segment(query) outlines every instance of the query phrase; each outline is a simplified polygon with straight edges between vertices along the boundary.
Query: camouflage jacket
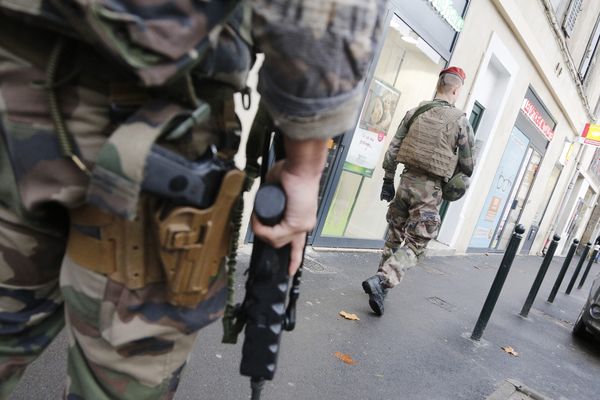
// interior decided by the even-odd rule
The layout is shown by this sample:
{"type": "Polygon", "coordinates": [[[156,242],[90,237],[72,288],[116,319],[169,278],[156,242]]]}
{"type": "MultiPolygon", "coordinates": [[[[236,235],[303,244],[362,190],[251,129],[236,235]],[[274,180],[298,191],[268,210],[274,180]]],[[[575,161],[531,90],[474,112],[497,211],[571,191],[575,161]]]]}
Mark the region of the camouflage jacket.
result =
{"type": "Polygon", "coordinates": [[[38,0],[23,2],[19,0],[0,0],[0,13],[22,16],[94,44],[122,66],[135,74],[143,85],[161,87],[184,71],[227,82],[238,89],[243,88],[256,51],[266,55],[260,72],[259,91],[275,122],[287,136],[299,139],[332,137],[352,128],[362,97],[364,75],[373,56],[375,44],[381,33],[381,24],[386,8],[386,0],[202,0],[154,1],[150,4],[142,0],[38,0]]]}
{"type": "MultiPolygon", "coordinates": [[[[96,156],[83,160],[93,165],[87,201],[108,211],[131,219],[135,217],[147,157],[153,142],[163,140],[177,122],[191,115],[195,96],[207,100],[223,91],[232,111],[231,91],[244,89],[256,53],[264,54],[258,85],[262,101],[274,122],[287,137],[300,140],[332,137],[352,128],[363,97],[363,81],[381,31],[381,21],[386,9],[386,0],[157,0],[150,2],[138,0],[0,0],[0,49],[5,48],[43,70],[49,71],[53,54],[57,54],[63,43],[75,52],[77,60],[82,59],[82,79],[100,80],[100,91],[124,83],[136,88],[120,91],[126,96],[139,91],[143,100],[134,105],[136,111],[110,130],[108,139],[96,156]],[[22,41],[22,31],[28,31],[27,46],[22,41]]],[[[239,132],[236,118],[222,108],[218,119],[228,118],[239,132]]],[[[46,145],[44,153],[52,148],[46,145]]],[[[202,152],[192,155],[197,158],[202,152]]]]}
{"type": "MultiPolygon", "coordinates": [[[[468,176],[472,175],[474,167],[473,151],[474,141],[474,134],[471,126],[465,115],[457,121],[458,127],[458,136],[457,140],[458,150],[458,164],[457,168],[463,173],[468,176]]],[[[385,179],[393,179],[395,175],[398,163],[397,157],[402,141],[408,132],[408,122],[419,107],[428,102],[422,102],[416,107],[408,111],[403,119],[390,143],[383,162],[382,166],[385,172],[385,179]]]]}

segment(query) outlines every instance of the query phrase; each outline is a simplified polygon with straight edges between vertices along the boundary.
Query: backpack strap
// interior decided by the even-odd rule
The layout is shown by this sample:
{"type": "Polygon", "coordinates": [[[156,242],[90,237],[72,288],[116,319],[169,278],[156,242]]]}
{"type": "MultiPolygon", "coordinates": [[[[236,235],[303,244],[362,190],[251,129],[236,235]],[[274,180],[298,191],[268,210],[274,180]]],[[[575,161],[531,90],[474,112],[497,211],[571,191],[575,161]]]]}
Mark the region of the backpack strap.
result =
{"type": "Polygon", "coordinates": [[[418,117],[422,114],[436,107],[441,107],[445,106],[445,102],[439,101],[433,100],[435,101],[429,102],[419,107],[414,113],[409,120],[406,127],[408,131],[413,123],[416,119],[418,117]]]}

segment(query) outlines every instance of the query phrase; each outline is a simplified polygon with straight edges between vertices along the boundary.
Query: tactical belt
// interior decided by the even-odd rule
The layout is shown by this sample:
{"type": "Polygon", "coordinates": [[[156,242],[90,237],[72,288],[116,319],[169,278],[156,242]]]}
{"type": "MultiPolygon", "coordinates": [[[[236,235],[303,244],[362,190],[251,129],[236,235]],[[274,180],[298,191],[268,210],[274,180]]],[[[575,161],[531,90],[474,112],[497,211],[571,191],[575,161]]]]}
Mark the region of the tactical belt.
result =
{"type": "Polygon", "coordinates": [[[445,182],[445,178],[432,174],[429,172],[411,165],[407,165],[406,167],[405,165],[405,172],[413,175],[419,175],[427,177],[429,180],[434,181],[441,183],[445,182]]]}

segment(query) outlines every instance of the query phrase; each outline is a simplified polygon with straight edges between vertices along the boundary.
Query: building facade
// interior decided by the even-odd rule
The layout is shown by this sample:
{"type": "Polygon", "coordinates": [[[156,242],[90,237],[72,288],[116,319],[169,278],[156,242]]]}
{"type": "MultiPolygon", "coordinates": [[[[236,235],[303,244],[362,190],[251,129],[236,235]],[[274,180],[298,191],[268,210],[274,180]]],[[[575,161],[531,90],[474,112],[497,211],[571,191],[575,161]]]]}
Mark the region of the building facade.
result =
{"type": "MultiPolygon", "coordinates": [[[[381,248],[385,234],[387,203],[379,200],[383,174],[381,163],[388,144],[407,110],[433,97],[439,71],[447,65],[458,65],[467,72],[467,82],[456,105],[464,110],[476,129],[476,169],[466,196],[458,202],[442,205],[443,222],[437,244],[457,253],[503,251],[515,225],[522,222],[527,228],[521,251],[525,253],[540,253],[553,233],[562,234],[562,246],[573,238],[598,234],[600,212],[593,213],[600,187],[600,156],[594,147],[580,143],[585,123],[594,122],[600,109],[600,65],[598,57],[600,2],[588,0],[477,0],[392,0],[386,17],[384,38],[365,84],[365,100],[355,129],[331,141],[328,163],[323,181],[317,227],[310,237],[311,245],[319,247],[381,248]]],[[[249,128],[255,108],[241,112],[244,128],[249,128]]],[[[250,213],[250,194],[245,218],[250,213]]]]}
{"type": "Polygon", "coordinates": [[[439,240],[459,252],[503,251],[517,222],[526,226],[526,231],[521,250],[525,254],[540,254],[554,233],[561,234],[560,253],[574,237],[581,239],[598,197],[598,181],[590,169],[595,152],[595,147],[582,144],[580,138],[585,125],[596,120],[600,71],[596,66],[598,39],[597,21],[600,14],[600,2],[573,0],[556,1],[540,0],[526,2],[511,0],[485,0],[471,3],[465,26],[451,63],[462,65],[475,79],[468,82],[460,104],[468,114],[474,110],[482,115],[476,137],[477,165],[470,189],[465,198],[449,207],[440,235],[439,240]]]}

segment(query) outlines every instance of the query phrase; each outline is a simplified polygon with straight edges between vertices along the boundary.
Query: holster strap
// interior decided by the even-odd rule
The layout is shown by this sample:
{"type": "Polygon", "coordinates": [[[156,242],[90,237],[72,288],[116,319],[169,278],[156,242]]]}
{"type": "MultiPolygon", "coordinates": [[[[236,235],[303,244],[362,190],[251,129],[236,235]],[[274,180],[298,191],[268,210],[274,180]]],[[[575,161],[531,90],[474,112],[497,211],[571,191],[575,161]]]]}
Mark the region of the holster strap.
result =
{"type": "Polygon", "coordinates": [[[84,206],[70,213],[72,221],[67,248],[67,254],[79,266],[106,276],[113,280],[123,284],[131,290],[141,289],[151,283],[164,281],[164,275],[160,266],[156,242],[147,218],[146,202],[142,202],[137,219],[130,221],[120,218],[101,211],[91,206],[84,206]]]}
{"type": "Polygon", "coordinates": [[[242,171],[232,170],[225,175],[216,201],[210,208],[201,210],[189,207],[177,207],[162,219],[158,211],[155,216],[160,244],[160,255],[169,288],[169,300],[172,304],[182,306],[195,306],[207,296],[211,281],[218,273],[229,248],[231,232],[231,221],[230,217],[233,206],[240,194],[245,177],[242,171]]]}

